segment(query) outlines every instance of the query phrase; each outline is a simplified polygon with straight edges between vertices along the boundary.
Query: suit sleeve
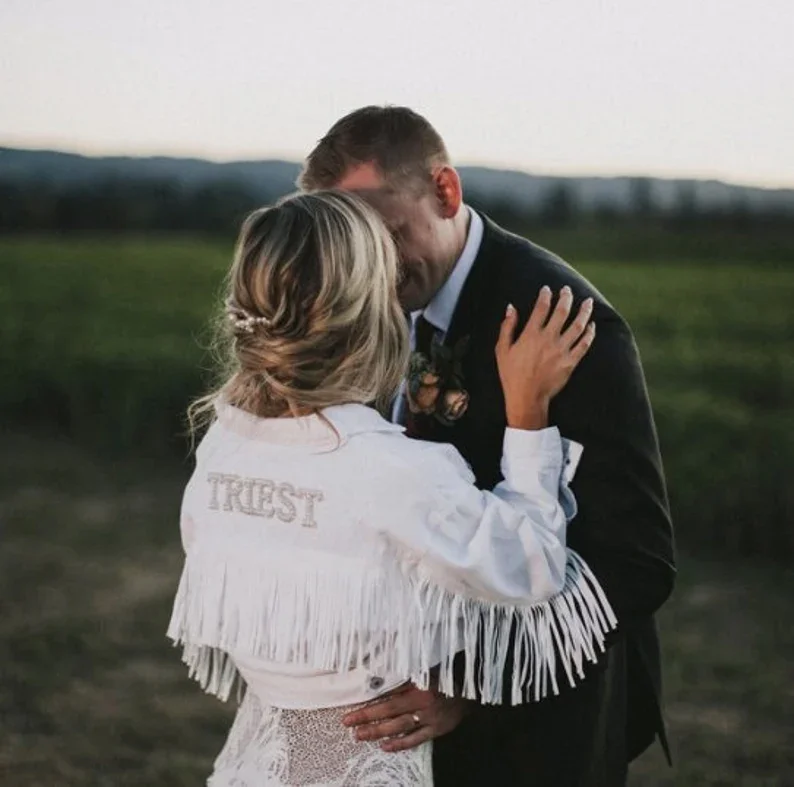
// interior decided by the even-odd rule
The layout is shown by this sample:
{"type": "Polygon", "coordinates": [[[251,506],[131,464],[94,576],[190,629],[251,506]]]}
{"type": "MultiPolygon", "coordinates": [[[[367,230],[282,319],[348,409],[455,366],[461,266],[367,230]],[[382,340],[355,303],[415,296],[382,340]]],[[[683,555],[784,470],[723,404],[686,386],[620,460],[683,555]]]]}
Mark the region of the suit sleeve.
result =
{"type": "Polygon", "coordinates": [[[569,545],[581,554],[602,584],[620,622],[629,624],[633,618],[645,616],[657,610],[670,595],[675,578],[673,534],[657,436],[638,350],[628,325],[613,311],[602,303],[596,310],[597,335],[594,346],[552,406],[551,419],[567,435],[585,445],[584,454],[572,487],[579,504],[579,514],[569,528],[569,545]]]}

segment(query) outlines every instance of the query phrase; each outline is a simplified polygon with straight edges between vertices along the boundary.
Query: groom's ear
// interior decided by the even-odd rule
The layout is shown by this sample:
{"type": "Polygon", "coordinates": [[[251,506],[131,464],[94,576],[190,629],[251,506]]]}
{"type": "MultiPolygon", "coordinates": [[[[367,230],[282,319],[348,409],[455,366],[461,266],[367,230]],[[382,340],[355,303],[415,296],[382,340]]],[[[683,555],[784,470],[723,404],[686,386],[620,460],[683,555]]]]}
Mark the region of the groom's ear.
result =
{"type": "Polygon", "coordinates": [[[462,203],[462,185],[458,174],[452,166],[441,166],[433,174],[433,181],[435,193],[441,216],[448,219],[453,218],[458,212],[462,203]]]}

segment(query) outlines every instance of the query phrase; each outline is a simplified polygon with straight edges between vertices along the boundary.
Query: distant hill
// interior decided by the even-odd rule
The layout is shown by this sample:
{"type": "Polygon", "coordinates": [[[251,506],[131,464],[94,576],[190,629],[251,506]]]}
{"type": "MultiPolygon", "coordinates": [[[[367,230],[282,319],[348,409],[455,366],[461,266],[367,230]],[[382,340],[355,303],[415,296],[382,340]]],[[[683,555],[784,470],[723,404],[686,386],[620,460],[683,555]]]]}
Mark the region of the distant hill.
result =
{"type": "Polygon", "coordinates": [[[0,181],[20,183],[38,182],[45,184],[66,187],[111,179],[123,179],[127,178],[174,181],[189,189],[221,181],[233,181],[243,184],[262,200],[271,200],[294,190],[300,168],[297,163],[278,160],[246,161],[219,163],[193,158],[159,157],[90,157],[66,152],[12,149],[0,147],[0,181]]]}
{"type": "MultiPolygon", "coordinates": [[[[794,214],[794,189],[772,189],[735,185],[713,180],[685,180],[621,177],[566,177],[538,176],[518,171],[464,166],[459,168],[467,193],[484,201],[508,204],[518,211],[538,211],[554,192],[562,187],[578,209],[585,211],[604,209],[623,212],[636,208],[639,199],[656,210],[673,210],[684,200],[698,209],[719,211],[739,208],[753,212],[782,212],[794,214]]],[[[160,157],[90,157],[64,152],[15,149],[0,147],[0,182],[26,184],[37,182],[63,188],[113,179],[146,179],[176,182],[188,189],[219,182],[242,183],[259,201],[268,202],[293,190],[300,168],[299,163],[280,160],[240,161],[221,163],[192,158],[160,157]]]]}

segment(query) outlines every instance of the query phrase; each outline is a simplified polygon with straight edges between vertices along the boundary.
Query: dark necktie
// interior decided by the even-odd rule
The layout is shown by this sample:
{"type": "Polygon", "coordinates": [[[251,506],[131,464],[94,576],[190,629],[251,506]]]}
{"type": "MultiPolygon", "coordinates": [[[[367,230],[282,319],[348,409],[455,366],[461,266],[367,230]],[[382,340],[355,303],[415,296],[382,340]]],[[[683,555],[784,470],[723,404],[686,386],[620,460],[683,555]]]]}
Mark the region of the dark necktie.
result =
{"type": "Polygon", "coordinates": [[[431,359],[431,350],[434,337],[435,339],[436,330],[435,326],[431,323],[422,314],[416,319],[415,332],[415,351],[423,354],[429,359],[431,359]]]}
{"type": "MultiPolygon", "coordinates": [[[[437,331],[436,327],[425,318],[423,314],[417,318],[414,328],[414,352],[421,353],[432,361],[432,345],[437,331]]],[[[406,433],[409,437],[420,438],[428,429],[430,416],[422,414],[412,413],[409,407],[404,392],[401,407],[401,420],[406,428],[406,433]]]]}

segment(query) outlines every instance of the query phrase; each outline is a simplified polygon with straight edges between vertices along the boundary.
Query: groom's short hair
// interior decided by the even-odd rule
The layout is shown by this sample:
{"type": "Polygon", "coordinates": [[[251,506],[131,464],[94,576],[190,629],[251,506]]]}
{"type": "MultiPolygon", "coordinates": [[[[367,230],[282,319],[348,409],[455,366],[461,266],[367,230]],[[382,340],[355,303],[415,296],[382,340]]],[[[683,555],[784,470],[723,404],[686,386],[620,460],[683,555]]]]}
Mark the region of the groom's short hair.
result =
{"type": "Polygon", "coordinates": [[[415,180],[429,181],[434,168],[449,163],[448,153],[440,135],[426,119],[407,107],[391,106],[368,106],[353,111],[336,122],[307,157],[297,184],[306,191],[334,188],[351,168],[364,163],[374,163],[386,180],[393,183],[415,180]]]}

